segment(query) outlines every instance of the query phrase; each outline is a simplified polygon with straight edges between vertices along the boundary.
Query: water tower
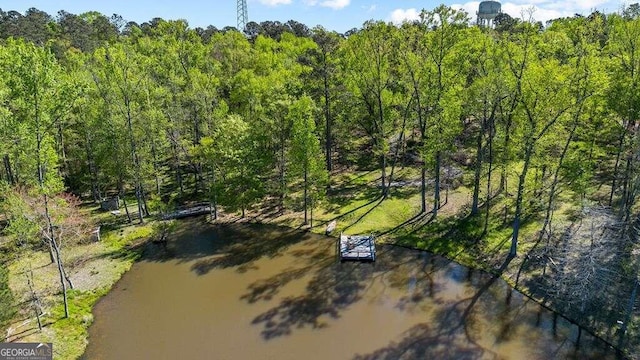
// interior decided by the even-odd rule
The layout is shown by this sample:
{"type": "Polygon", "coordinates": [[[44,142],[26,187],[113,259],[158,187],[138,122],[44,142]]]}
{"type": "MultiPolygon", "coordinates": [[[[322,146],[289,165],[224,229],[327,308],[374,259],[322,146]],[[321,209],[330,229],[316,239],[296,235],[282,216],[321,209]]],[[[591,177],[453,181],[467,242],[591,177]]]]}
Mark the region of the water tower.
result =
{"type": "Polygon", "coordinates": [[[493,27],[494,23],[494,20],[501,11],[501,4],[497,1],[482,1],[479,5],[479,9],[477,13],[477,25],[482,26],[493,27]]]}

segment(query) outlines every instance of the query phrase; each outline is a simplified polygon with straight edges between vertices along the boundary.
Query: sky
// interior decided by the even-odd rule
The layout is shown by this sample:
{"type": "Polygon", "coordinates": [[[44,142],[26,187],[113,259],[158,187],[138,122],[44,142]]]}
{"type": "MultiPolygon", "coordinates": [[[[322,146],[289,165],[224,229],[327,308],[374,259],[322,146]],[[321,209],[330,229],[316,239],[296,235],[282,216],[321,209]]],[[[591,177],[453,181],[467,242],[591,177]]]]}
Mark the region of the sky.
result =
{"type": "MultiPolygon", "coordinates": [[[[285,22],[290,19],[296,20],[310,27],[321,25],[327,29],[342,32],[359,27],[366,21],[372,19],[399,23],[417,18],[421,9],[431,10],[441,3],[466,10],[474,21],[479,1],[415,0],[247,0],[249,20],[259,22],[269,20],[285,22]]],[[[1,0],[0,7],[3,11],[15,10],[23,13],[29,8],[34,7],[55,16],[60,9],[77,15],[89,11],[98,11],[108,16],[119,13],[125,20],[142,23],[157,16],[166,20],[185,19],[192,28],[213,25],[220,29],[226,26],[236,26],[236,0],[71,0],[1,0]]],[[[533,18],[539,22],[559,17],[572,16],[577,13],[587,15],[593,11],[614,12],[629,3],[618,0],[510,0],[502,2],[502,11],[514,17],[522,18],[525,9],[534,9],[533,18]]]]}

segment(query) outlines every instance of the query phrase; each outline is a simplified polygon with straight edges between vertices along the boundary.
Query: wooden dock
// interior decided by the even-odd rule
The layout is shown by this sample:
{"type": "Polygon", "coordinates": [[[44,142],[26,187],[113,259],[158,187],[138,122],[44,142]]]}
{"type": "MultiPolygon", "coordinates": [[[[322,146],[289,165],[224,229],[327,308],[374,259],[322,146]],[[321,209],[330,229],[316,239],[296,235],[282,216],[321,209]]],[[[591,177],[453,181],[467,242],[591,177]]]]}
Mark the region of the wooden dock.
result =
{"type": "Polygon", "coordinates": [[[201,204],[197,204],[191,207],[187,208],[179,209],[173,212],[163,215],[162,218],[164,220],[175,219],[179,219],[193,216],[208,215],[211,211],[211,206],[207,203],[203,203],[201,204]]]}
{"type": "Polygon", "coordinates": [[[375,261],[376,254],[375,243],[375,239],[373,235],[347,235],[341,234],[338,243],[338,251],[341,261],[349,260],[362,261],[375,261]]]}

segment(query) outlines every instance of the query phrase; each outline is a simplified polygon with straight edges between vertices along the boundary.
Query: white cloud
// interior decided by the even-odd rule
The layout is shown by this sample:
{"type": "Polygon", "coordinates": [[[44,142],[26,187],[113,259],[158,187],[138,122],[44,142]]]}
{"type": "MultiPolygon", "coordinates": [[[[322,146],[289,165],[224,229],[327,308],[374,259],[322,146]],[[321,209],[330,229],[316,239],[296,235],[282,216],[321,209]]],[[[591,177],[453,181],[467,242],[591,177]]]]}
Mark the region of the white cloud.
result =
{"type": "Polygon", "coordinates": [[[351,0],[326,0],[322,1],[314,0],[305,0],[305,4],[309,6],[318,6],[331,8],[335,10],[338,10],[346,7],[350,5],[351,0]]]}
{"type": "Polygon", "coordinates": [[[398,24],[405,22],[418,20],[420,15],[420,11],[415,8],[411,8],[407,9],[397,9],[392,12],[390,16],[390,19],[393,23],[398,24]]]}
{"type": "Polygon", "coordinates": [[[369,6],[361,6],[362,9],[366,10],[367,13],[375,12],[377,9],[377,4],[373,4],[369,6]]]}
{"type": "MultiPolygon", "coordinates": [[[[502,2],[502,12],[506,13],[515,18],[528,20],[529,16],[528,10],[532,8],[533,12],[532,16],[535,21],[545,22],[548,20],[563,17],[570,17],[577,13],[588,15],[595,9],[609,11],[613,11],[617,10],[617,2],[613,0],[564,0],[560,1],[556,0],[512,0],[508,2],[502,2]]],[[[404,20],[414,20],[417,16],[420,13],[414,9],[396,9],[391,14],[391,20],[396,23],[400,23],[404,20]]],[[[453,8],[465,10],[474,22],[480,1],[470,1],[465,3],[460,3],[449,5],[453,8]]]]}
{"type": "Polygon", "coordinates": [[[566,9],[574,11],[579,13],[586,12],[590,12],[594,9],[601,8],[607,5],[610,5],[614,1],[606,0],[568,0],[556,2],[552,2],[547,0],[542,2],[544,8],[555,9],[566,9]]]}
{"type": "Polygon", "coordinates": [[[291,4],[292,0],[259,0],[260,3],[264,5],[276,7],[274,6],[285,5],[291,4]]]}
{"type": "Polygon", "coordinates": [[[519,18],[523,20],[528,21],[531,14],[532,20],[537,21],[546,22],[547,20],[565,17],[573,16],[577,11],[565,7],[558,10],[549,7],[544,4],[539,5],[533,4],[521,4],[505,3],[502,7],[502,11],[515,18],[519,18]]]}
{"type": "Polygon", "coordinates": [[[473,2],[468,2],[464,4],[452,4],[451,7],[455,9],[462,10],[466,11],[471,19],[475,19],[476,15],[480,2],[478,1],[471,1],[473,2]]]}
{"type": "Polygon", "coordinates": [[[341,9],[346,7],[350,5],[350,0],[329,0],[325,1],[321,1],[320,6],[327,7],[334,9],[341,9]]]}

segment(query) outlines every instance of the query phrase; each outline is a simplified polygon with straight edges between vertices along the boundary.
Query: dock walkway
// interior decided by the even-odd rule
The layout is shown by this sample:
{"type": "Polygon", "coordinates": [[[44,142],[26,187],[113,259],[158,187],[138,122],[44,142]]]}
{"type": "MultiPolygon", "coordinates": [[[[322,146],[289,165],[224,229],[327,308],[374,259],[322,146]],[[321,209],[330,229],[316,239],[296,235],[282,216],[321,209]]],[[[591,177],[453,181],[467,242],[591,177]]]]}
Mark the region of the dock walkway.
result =
{"type": "Polygon", "coordinates": [[[162,217],[163,220],[175,219],[179,219],[193,216],[208,215],[211,211],[211,206],[207,203],[201,203],[187,208],[179,209],[173,212],[165,214],[162,217]]]}

